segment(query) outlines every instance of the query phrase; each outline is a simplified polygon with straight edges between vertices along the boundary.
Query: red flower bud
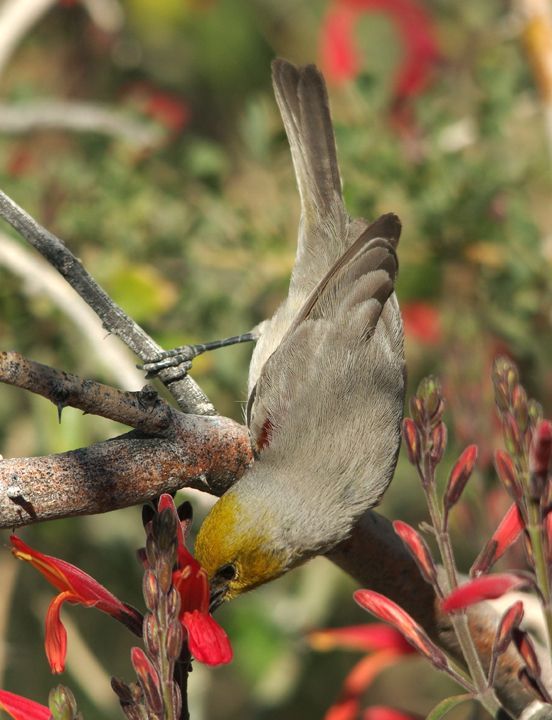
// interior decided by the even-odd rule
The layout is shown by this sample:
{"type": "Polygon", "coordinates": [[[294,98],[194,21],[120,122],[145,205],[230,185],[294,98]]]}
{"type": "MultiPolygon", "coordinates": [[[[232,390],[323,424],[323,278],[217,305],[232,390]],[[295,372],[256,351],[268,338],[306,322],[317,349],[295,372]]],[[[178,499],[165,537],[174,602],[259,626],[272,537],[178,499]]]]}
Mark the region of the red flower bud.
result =
{"type": "Polygon", "coordinates": [[[514,589],[518,589],[527,584],[527,579],[521,577],[513,574],[503,573],[505,574],[487,575],[478,577],[458,587],[449,594],[443,601],[441,605],[444,612],[449,613],[455,611],[460,610],[484,600],[495,599],[514,589]]]}
{"type": "Polygon", "coordinates": [[[466,484],[472,473],[478,456],[478,449],[476,445],[470,445],[464,451],[456,463],[451,472],[444,495],[444,501],[445,515],[448,516],[449,511],[458,501],[464,489],[466,484]]]}
{"type": "Polygon", "coordinates": [[[530,471],[545,478],[548,475],[552,453],[552,423],[548,420],[543,420],[538,424],[533,437],[530,456],[530,471]]]}
{"type": "Polygon", "coordinates": [[[523,445],[521,432],[513,415],[509,412],[505,412],[502,417],[503,434],[506,447],[509,453],[515,456],[521,455],[523,451],[523,445]]]}
{"type": "Polygon", "coordinates": [[[539,678],[541,674],[541,669],[533,643],[528,634],[518,627],[513,630],[512,635],[513,640],[519,653],[523,659],[532,676],[536,678],[539,678]]]}
{"type": "Polygon", "coordinates": [[[517,502],[522,498],[522,491],[517,479],[515,467],[512,459],[509,454],[501,450],[497,450],[495,453],[495,468],[500,479],[510,496],[517,502]]]}
{"type": "Polygon", "coordinates": [[[447,443],[447,428],[443,422],[439,422],[433,429],[431,435],[431,443],[430,458],[434,465],[437,465],[442,459],[447,443]]]}
{"type": "Polygon", "coordinates": [[[131,661],[145,696],[147,706],[150,711],[158,715],[162,714],[164,709],[164,705],[161,693],[160,682],[159,677],[155,668],[143,650],[138,647],[131,648],[131,661]]]}
{"type": "Polygon", "coordinates": [[[424,579],[430,584],[435,585],[437,581],[436,570],[431,554],[427,545],[421,536],[416,530],[406,523],[401,521],[394,521],[393,524],[394,529],[406,546],[416,563],[424,579]]]}
{"type": "Polygon", "coordinates": [[[505,611],[500,621],[496,635],[493,650],[493,656],[497,657],[505,651],[512,639],[513,632],[520,624],[524,614],[524,609],[522,601],[518,601],[505,611]]]}
{"type": "Polygon", "coordinates": [[[418,465],[421,455],[421,437],[414,421],[410,417],[403,420],[403,435],[408,455],[409,460],[412,465],[418,465]]]}
{"type": "Polygon", "coordinates": [[[472,576],[476,576],[487,571],[504,553],[518,538],[524,528],[524,523],[518,508],[516,504],[512,504],[501,522],[491,538],[472,566],[470,573],[472,576]]]}
{"type": "Polygon", "coordinates": [[[354,598],[357,603],[380,619],[390,623],[400,631],[416,650],[430,660],[435,667],[442,670],[449,668],[448,660],[444,654],[429,638],[423,629],[400,607],[395,603],[379,593],[369,590],[359,590],[354,593],[354,598]]]}
{"type": "Polygon", "coordinates": [[[512,395],[512,404],[514,416],[517,424],[521,431],[523,432],[527,429],[529,417],[528,410],[528,402],[526,390],[519,384],[514,387],[512,395]]]}

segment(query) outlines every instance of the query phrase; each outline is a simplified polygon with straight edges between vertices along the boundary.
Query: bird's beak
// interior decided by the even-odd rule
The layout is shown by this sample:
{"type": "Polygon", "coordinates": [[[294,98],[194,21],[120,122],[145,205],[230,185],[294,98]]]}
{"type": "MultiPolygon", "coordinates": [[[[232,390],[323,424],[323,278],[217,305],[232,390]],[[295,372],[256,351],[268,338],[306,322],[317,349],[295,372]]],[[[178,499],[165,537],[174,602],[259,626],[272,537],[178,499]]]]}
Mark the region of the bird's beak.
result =
{"type": "Polygon", "coordinates": [[[218,584],[212,586],[210,592],[209,610],[211,614],[219,607],[225,601],[228,590],[228,583],[220,584],[216,583],[218,584]]]}

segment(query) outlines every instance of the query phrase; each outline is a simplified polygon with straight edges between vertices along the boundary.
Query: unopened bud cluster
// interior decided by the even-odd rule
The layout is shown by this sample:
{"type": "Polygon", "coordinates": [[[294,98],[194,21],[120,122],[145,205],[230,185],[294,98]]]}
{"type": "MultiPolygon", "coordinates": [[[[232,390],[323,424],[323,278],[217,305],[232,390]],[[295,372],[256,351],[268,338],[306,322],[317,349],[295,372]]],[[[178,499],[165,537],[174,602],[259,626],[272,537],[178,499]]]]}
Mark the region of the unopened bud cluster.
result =
{"type": "Polygon", "coordinates": [[[76,701],[72,692],[65,686],[59,685],[51,690],[49,694],[48,703],[49,709],[52,715],[52,720],[82,720],[82,714],[78,711],[76,701]]]}
{"type": "Polygon", "coordinates": [[[137,677],[138,683],[126,684],[115,678],[112,684],[127,718],[134,720],[145,718],[164,720],[168,718],[180,718],[182,702],[180,689],[174,680],[175,663],[181,658],[183,642],[183,631],[179,619],[180,597],[173,585],[173,574],[177,557],[177,525],[179,520],[174,508],[168,507],[156,512],[150,519],[146,518],[146,531],[147,535],[145,551],[141,554],[145,567],[143,582],[143,594],[148,611],[144,616],[143,631],[144,649],[135,647],[131,651],[131,661],[137,677]]]}

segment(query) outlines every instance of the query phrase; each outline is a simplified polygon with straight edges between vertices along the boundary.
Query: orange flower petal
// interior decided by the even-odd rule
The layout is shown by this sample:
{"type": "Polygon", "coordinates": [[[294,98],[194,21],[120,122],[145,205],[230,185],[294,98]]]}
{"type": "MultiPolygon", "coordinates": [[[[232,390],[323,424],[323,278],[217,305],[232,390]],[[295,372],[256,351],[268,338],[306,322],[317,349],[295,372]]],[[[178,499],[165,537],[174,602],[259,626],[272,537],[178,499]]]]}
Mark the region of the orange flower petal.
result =
{"type": "Polygon", "coordinates": [[[384,649],[392,649],[401,654],[408,654],[414,652],[412,647],[398,630],[388,625],[380,623],[372,623],[361,625],[314,631],[308,634],[307,638],[313,648],[320,651],[331,650],[335,648],[341,648],[351,650],[358,650],[367,652],[384,649]]]}
{"type": "Polygon", "coordinates": [[[61,607],[64,602],[79,602],[78,598],[72,593],[68,591],[57,595],[49,606],[46,617],[45,649],[48,661],[52,672],[58,674],[64,671],[67,647],[67,633],[61,621],[60,615],[61,607]]]}

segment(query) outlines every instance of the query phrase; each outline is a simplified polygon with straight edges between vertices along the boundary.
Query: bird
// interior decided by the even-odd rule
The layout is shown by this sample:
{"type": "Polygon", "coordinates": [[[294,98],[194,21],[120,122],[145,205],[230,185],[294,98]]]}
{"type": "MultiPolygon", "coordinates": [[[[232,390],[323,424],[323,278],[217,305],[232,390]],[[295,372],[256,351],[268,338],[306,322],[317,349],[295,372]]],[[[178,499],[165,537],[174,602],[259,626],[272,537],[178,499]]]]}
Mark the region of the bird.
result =
{"type": "Polygon", "coordinates": [[[272,317],[258,325],[248,379],[247,419],[254,456],[252,464],[211,509],[198,531],[194,553],[210,578],[211,608],[276,578],[316,556],[326,554],[349,536],[357,519],[369,508],[378,504],[393,476],[400,444],[405,387],[405,369],[402,320],[394,288],[398,270],[397,247],[401,231],[400,219],[391,212],[372,222],[350,218],[345,207],[327,91],[322,73],[312,64],[299,67],[281,58],[272,62],[273,88],[291,151],[301,205],[297,250],[287,296],[272,317]]]}

